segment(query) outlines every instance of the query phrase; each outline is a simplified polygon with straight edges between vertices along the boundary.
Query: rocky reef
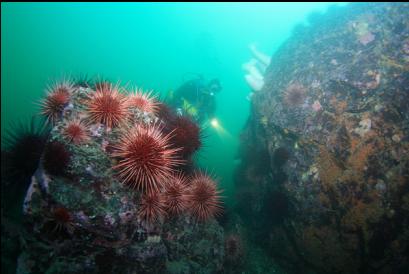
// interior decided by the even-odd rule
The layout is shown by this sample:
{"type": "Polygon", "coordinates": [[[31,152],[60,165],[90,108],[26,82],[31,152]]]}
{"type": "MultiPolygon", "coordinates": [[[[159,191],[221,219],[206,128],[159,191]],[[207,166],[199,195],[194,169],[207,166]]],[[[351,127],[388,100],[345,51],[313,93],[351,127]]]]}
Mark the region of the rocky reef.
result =
{"type": "MultiPolygon", "coordinates": [[[[139,90],[133,93],[125,92],[123,88],[103,81],[91,84],[66,81],[51,86],[41,105],[41,114],[45,116],[51,127],[42,151],[35,162],[38,166],[29,178],[29,185],[24,197],[22,226],[17,229],[11,223],[7,223],[7,208],[2,207],[2,250],[10,256],[10,250],[21,250],[17,263],[17,273],[216,273],[222,269],[224,257],[224,231],[214,218],[222,212],[221,200],[216,182],[208,175],[195,168],[191,156],[200,146],[199,126],[186,117],[184,123],[177,123],[181,118],[150,94],[139,90]],[[193,141],[193,147],[180,147],[180,143],[190,146],[187,140],[193,141]],[[3,245],[3,241],[10,243],[11,247],[3,245]],[[172,140],[180,140],[177,144],[172,140]]],[[[26,155],[31,150],[30,146],[25,146],[26,155]]]]}
{"type": "Polygon", "coordinates": [[[409,43],[409,3],[365,3],[329,8],[325,14],[312,14],[308,19],[308,25],[298,25],[292,35],[273,56],[265,77],[265,86],[252,97],[252,111],[241,137],[241,163],[236,173],[236,181],[238,204],[236,209],[242,218],[255,241],[259,242],[267,253],[291,273],[408,273],[409,267],[409,43]]]}

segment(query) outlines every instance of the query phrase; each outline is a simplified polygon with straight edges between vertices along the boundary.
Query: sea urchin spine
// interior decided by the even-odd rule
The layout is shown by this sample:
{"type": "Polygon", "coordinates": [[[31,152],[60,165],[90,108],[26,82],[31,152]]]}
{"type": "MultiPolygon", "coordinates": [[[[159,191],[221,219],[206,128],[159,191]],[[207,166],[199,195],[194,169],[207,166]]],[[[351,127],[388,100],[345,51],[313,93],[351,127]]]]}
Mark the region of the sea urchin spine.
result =
{"type": "Polygon", "coordinates": [[[284,93],[284,102],[287,106],[292,107],[297,107],[301,106],[304,102],[307,96],[307,89],[302,85],[298,83],[291,83],[286,89],[284,93]]]}
{"type": "Polygon", "coordinates": [[[190,205],[190,210],[193,216],[200,221],[205,221],[211,218],[220,214],[222,210],[221,201],[220,191],[218,191],[215,183],[208,175],[201,173],[196,173],[191,180],[191,184],[192,184],[189,197],[190,205]]]}
{"type": "Polygon", "coordinates": [[[54,124],[61,116],[65,106],[69,103],[70,97],[73,90],[73,84],[68,81],[64,81],[51,86],[47,87],[47,95],[45,99],[41,103],[41,113],[46,117],[48,121],[54,124]]]}
{"type": "Polygon", "coordinates": [[[63,176],[66,174],[67,168],[69,164],[71,159],[71,155],[65,146],[65,145],[57,141],[52,141],[45,146],[44,153],[42,157],[42,163],[45,171],[49,174],[55,176],[63,176]]]}
{"type": "Polygon", "coordinates": [[[74,224],[73,219],[70,213],[66,208],[62,207],[57,207],[51,210],[53,211],[47,215],[51,215],[46,219],[48,219],[53,223],[54,227],[52,231],[52,232],[56,232],[56,233],[65,231],[71,234],[74,232],[74,224]]]}
{"type": "Polygon", "coordinates": [[[155,114],[159,109],[158,102],[156,102],[155,97],[151,95],[152,93],[153,92],[143,93],[142,89],[137,89],[135,92],[129,95],[126,103],[127,107],[131,108],[133,107],[137,108],[141,111],[149,113],[153,113],[155,114]]]}
{"type": "Polygon", "coordinates": [[[172,124],[174,127],[174,133],[172,137],[171,141],[175,146],[183,148],[180,153],[184,159],[188,159],[198,150],[199,150],[202,145],[201,138],[201,130],[198,124],[193,121],[194,120],[187,116],[177,116],[172,124]]]}
{"type": "Polygon", "coordinates": [[[183,213],[187,207],[188,198],[187,191],[188,190],[187,183],[187,179],[180,171],[170,180],[166,186],[164,194],[166,198],[165,203],[167,212],[172,215],[177,215],[183,213]]]}
{"type": "Polygon", "coordinates": [[[120,93],[117,87],[110,84],[108,85],[102,85],[100,89],[97,89],[90,99],[88,103],[89,120],[94,123],[101,123],[105,125],[110,128],[118,126],[122,122],[126,119],[127,115],[126,107],[125,103],[126,101],[126,97],[120,93]]]}
{"type": "Polygon", "coordinates": [[[69,142],[71,142],[75,144],[79,144],[84,142],[88,140],[89,136],[88,135],[87,129],[86,127],[81,120],[75,120],[68,122],[67,126],[64,129],[63,134],[69,142]]]}
{"type": "Polygon", "coordinates": [[[144,221],[148,224],[151,225],[160,221],[166,214],[164,200],[161,194],[162,193],[147,193],[142,196],[139,209],[138,216],[138,217],[144,221]]]}
{"type": "Polygon", "coordinates": [[[118,145],[115,146],[113,156],[119,158],[119,163],[113,168],[118,170],[119,176],[123,182],[144,192],[156,192],[164,188],[166,180],[171,177],[175,167],[182,162],[177,156],[178,148],[170,148],[169,141],[171,134],[163,135],[157,126],[149,126],[145,127],[137,126],[123,134],[118,145]]]}

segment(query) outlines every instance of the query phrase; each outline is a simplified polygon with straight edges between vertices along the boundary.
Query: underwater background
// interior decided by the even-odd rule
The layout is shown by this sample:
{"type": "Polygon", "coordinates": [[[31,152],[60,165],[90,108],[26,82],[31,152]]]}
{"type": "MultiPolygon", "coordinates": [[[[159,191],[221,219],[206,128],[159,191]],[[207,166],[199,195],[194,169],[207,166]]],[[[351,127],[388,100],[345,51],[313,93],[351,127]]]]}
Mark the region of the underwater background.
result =
{"type": "Polygon", "coordinates": [[[2,235],[2,273],[309,273],[314,274],[345,273],[409,273],[409,3],[340,3],[1,3],[1,47],[2,235]]]}
{"type": "Polygon", "coordinates": [[[233,3],[127,3],[113,4],[61,3],[19,4],[3,3],[2,8],[2,38],[1,127],[3,133],[13,120],[28,119],[39,110],[37,103],[43,97],[46,84],[65,77],[75,77],[86,75],[91,78],[98,76],[150,90],[165,96],[168,91],[177,89],[183,82],[202,74],[206,79],[219,78],[224,89],[217,96],[217,116],[228,133],[219,137],[215,131],[209,132],[199,158],[205,167],[219,176],[227,199],[231,201],[233,192],[232,174],[238,146],[238,136],[249,114],[249,101],[245,99],[251,91],[245,82],[242,66],[252,55],[248,47],[251,43],[257,43],[261,50],[271,55],[290,34],[295,24],[305,21],[308,13],[325,11],[328,3],[269,4],[233,3]]]}

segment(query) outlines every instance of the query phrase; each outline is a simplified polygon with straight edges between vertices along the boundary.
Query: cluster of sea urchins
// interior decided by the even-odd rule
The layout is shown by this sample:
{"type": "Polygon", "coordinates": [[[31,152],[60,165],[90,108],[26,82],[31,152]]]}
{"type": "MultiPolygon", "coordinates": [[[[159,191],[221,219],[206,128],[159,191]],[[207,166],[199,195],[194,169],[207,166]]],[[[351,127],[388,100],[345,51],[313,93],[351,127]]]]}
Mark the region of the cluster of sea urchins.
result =
{"type": "MultiPolygon", "coordinates": [[[[122,92],[118,86],[105,82],[94,85],[95,91],[88,91],[88,98],[84,104],[86,112],[79,115],[73,120],[67,122],[62,134],[67,141],[75,145],[81,145],[91,138],[88,132],[91,125],[103,124],[109,133],[111,128],[117,128],[120,133],[120,137],[112,147],[113,151],[110,155],[116,159],[116,163],[113,167],[122,183],[128,187],[141,193],[139,217],[147,223],[151,224],[161,220],[166,216],[175,216],[189,211],[196,220],[205,221],[221,212],[221,201],[215,182],[206,173],[196,172],[190,177],[175,169],[185,163],[185,156],[190,157],[201,145],[199,127],[191,119],[180,117],[174,117],[173,129],[169,131],[165,124],[169,122],[158,118],[153,122],[143,122],[133,119],[135,110],[155,116],[161,105],[151,93],[143,93],[140,89],[128,94],[122,92]]],[[[65,109],[69,108],[71,96],[76,89],[75,85],[66,81],[49,88],[48,94],[42,103],[42,113],[50,123],[55,124],[63,115],[65,109]]]]}

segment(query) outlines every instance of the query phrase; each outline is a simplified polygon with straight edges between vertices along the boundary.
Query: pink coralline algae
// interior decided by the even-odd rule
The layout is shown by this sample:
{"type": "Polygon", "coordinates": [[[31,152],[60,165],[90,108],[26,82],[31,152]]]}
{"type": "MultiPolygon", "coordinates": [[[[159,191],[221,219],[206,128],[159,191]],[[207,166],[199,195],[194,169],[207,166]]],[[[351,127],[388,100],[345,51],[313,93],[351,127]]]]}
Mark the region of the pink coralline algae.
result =
{"type": "Polygon", "coordinates": [[[322,108],[322,107],[319,101],[317,100],[316,99],[312,105],[312,109],[316,112],[320,111],[322,108]]]}
{"type": "Polygon", "coordinates": [[[376,36],[372,33],[368,31],[367,33],[366,31],[366,33],[362,35],[358,38],[359,42],[365,46],[373,41],[374,41],[375,37],[376,36]]]}

